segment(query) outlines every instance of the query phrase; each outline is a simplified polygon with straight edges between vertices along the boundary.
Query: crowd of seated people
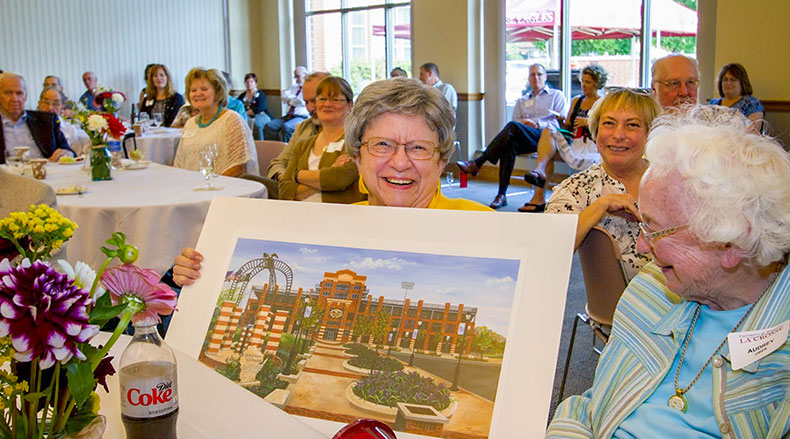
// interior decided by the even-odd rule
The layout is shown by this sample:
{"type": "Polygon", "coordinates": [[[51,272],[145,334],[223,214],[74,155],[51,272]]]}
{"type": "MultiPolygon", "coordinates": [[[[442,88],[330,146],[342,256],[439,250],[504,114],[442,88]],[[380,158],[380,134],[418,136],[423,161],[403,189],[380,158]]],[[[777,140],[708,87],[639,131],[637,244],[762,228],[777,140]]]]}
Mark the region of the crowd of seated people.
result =
{"type": "MultiPolygon", "coordinates": [[[[193,68],[186,77],[186,103],[180,106],[168,68],[158,63],[146,68],[146,86],[140,98],[141,110],[166,113],[166,125],[184,126],[174,166],[197,171],[199,152],[208,144],[217,145],[216,173],[233,177],[259,173],[253,137],[290,141],[265,175],[277,184],[280,199],[400,207],[489,211],[507,204],[505,196],[516,154],[538,151],[538,166],[524,178],[536,187],[533,198],[520,211],[579,215],[574,243],[577,249],[593,226],[601,226],[615,236],[630,283],[618,305],[611,334],[590,389],[559,404],[546,437],[648,437],[660,430],[667,437],[715,437],[730,431],[734,437],[788,437],[790,346],[782,343],[762,358],[739,369],[732,369],[727,334],[771,328],[790,319],[790,274],[786,265],[790,248],[790,158],[777,141],[759,133],[765,110],[753,94],[747,71],[739,64],[725,64],[717,78],[718,97],[705,106],[698,105],[700,72],[694,59],[672,54],[653,63],[651,89],[605,87],[608,72],[594,62],[581,70],[582,93],[567,104],[562,93],[547,86],[545,68],[538,63],[530,67],[530,90],[519,102],[511,120],[477,160],[458,163],[462,170],[475,175],[486,161],[500,165],[500,189],[490,208],[469,200],[447,198],[441,192],[440,177],[453,151],[456,114],[429,62],[420,69],[423,82],[402,77],[407,72],[395,68],[391,78],[370,83],[356,97],[345,79],[297,67],[294,86],[282,94],[288,109],[282,118],[267,120],[266,97],[252,72],[245,77],[246,90],[239,94],[241,114],[229,109],[230,80],[214,69],[193,68]],[[579,171],[556,186],[546,204],[544,192],[555,153],[571,163],[575,158],[573,146],[577,139],[593,140],[598,157],[576,167],[579,171]]],[[[35,154],[55,160],[76,149],[62,116],[67,101],[59,81],[50,80],[39,97],[39,111],[24,111],[27,90],[23,77],[5,72],[0,75],[0,147],[7,149],[26,141],[38,145],[35,154]]],[[[192,284],[200,275],[202,255],[187,247],[175,260],[173,280],[179,285],[192,284]]],[[[93,106],[97,88],[96,75],[88,71],[82,76],[87,90],[79,99],[87,108],[93,106]]]]}

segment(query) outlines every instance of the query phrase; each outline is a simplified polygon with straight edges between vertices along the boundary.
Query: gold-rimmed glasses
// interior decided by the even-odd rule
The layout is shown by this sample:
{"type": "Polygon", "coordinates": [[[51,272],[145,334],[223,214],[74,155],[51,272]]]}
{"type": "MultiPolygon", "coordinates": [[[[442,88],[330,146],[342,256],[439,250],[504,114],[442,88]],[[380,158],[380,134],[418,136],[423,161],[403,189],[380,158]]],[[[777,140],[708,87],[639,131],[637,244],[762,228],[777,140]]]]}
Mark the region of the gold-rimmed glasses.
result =
{"type": "Polygon", "coordinates": [[[652,249],[655,241],[660,239],[671,235],[689,227],[687,224],[671,227],[656,231],[651,231],[649,225],[645,222],[639,222],[638,224],[641,232],[644,236],[648,244],[652,249]]]}
{"type": "Polygon", "coordinates": [[[631,87],[613,86],[609,86],[604,88],[605,93],[608,93],[620,91],[629,91],[638,94],[648,96],[652,96],[652,90],[648,88],[635,88],[631,87]]]}
{"type": "Polygon", "coordinates": [[[681,85],[685,85],[687,90],[696,90],[701,82],[697,79],[691,79],[684,81],[677,80],[665,81],[655,80],[653,81],[664,85],[669,91],[677,91],[681,85]]]}
{"type": "Polygon", "coordinates": [[[416,140],[405,143],[399,143],[391,139],[376,137],[372,137],[360,144],[366,146],[372,155],[380,157],[392,157],[396,152],[399,146],[403,146],[406,154],[410,158],[416,160],[427,160],[431,158],[437,150],[437,146],[433,142],[425,140],[416,140]]]}

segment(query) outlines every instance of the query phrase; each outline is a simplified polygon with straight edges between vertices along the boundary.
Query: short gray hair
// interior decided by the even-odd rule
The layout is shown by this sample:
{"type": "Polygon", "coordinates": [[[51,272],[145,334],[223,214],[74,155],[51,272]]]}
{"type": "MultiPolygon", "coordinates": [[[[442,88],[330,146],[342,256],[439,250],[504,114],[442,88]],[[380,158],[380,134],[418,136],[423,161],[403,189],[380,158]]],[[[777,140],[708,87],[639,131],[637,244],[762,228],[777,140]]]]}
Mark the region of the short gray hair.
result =
{"type": "Polygon", "coordinates": [[[24,86],[25,90],[27,90],[26,83],[24,77],[18,74],[12,72],[6,71],[2,72],[4,73],[0,73],[0,82],[2,82],[6,80],[20,80],[24,86]]]}
{"type": "Polygon", "coordinates": [[[708,106],[693,106],[678,113],[665,115],[656,119],[646,144],[646,158],[651,163],[643,179],[677,175],[682,192],[688,194],[692,201],[683,205],[688,217],[690,230],[702,243],[713,244],[729,243],[743,251],[745,260],[758,266],[764,266],[783,258],[790,248],[790,157],[776,140],[756,133],[751,121],[741,114],[722,107],[708,106]]]}
{"type": "Polygon", "coordinates": [[[354,158],[359,156],[361,144],[361,139],[368,125],[377,117],[385,113],[391,113],[415,116],[422,116],[429,127],[438,134],[439,143],[438,148],[441,160],[448,160],[453,151],[455,136],[454,130],[455,122],[454,111],[445,97],[439,90],[434,87],[425,85],[418,80],[406,78],[392,78],[374,82],[365,87],[358,96],[352,111],[346,118],[345,127],[345,144],[347,153],[354,158]]]}

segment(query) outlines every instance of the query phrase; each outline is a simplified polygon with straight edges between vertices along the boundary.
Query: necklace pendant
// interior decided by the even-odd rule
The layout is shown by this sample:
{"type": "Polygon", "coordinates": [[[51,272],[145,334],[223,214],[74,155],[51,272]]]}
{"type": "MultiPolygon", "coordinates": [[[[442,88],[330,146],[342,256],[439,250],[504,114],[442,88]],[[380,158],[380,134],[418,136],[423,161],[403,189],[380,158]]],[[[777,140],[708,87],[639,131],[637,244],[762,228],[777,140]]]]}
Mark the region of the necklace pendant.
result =
{"type": "Polygon", "coordinates": [[[676,394],[671,396],[668,400],[667,404],[671,408],[685,413],[687,408],[687,402],[683,395],[680,391],[676,391],[676,394]]]}

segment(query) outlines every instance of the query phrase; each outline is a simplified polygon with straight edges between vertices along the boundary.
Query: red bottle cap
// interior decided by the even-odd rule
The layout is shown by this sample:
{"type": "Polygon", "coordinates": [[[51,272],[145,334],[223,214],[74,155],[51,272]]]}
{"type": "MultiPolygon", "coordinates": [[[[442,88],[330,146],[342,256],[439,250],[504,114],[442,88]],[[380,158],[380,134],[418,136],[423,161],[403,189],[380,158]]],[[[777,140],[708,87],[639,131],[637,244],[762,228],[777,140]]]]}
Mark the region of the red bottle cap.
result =
{"type": "Polygon", "coordinates": [[[391,428],[382,422],[370,419],[361,419],[345,426],[334,435],[332,439],[397,439],[391,428]]]}

